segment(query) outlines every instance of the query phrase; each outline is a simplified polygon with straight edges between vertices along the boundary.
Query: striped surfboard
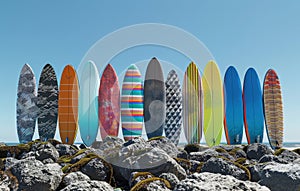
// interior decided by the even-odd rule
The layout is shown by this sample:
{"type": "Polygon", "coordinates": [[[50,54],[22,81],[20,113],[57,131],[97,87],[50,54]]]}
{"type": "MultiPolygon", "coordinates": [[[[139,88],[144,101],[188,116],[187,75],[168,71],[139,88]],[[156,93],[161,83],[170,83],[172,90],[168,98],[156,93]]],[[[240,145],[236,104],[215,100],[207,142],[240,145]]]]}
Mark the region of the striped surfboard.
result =
{"type": "Polygon", "coordinates": [[[143,123],[143,81],[139,69],[133,64],[128,67],[128,68],[125,74],[122,87],[121,100],[121,113],[122,129],[124,140],[128,141],[136,137],[140,137],[142,133],[143,123]]]}
{"type": "Polygon", "coordinates": [[[269,142],[272,148],[275,149],[282,147],[283,137],[283,109],[282,98],[280,82],[278,76],[274,70],[271,69],[266,73],[264,81],[263,95],[264,109],[265,121],[269,142]]]}
{"type": "Polygon", "coordinates": [[[185,136],[187,140],[188,143],[200,143],[200,142],[202,135],[203,104],[202,87],[201,77],[200,76],[199,71],[196,65],[192,62],[191,62],[187,68],[184,76],[183,93],[183,112],[184,120],[183,120],[185,136]]]}

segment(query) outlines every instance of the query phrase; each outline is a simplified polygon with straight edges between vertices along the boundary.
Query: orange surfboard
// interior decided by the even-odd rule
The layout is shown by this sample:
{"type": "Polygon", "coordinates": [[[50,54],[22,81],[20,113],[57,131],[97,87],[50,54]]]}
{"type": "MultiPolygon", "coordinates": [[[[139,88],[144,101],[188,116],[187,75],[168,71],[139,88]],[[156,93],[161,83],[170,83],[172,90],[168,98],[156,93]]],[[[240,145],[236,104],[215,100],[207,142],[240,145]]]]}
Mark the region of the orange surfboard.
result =
{"type": "Polygon", "coordinates": [[[73,144],[76,137],[78,126],[78,103],[79,91],[78,80],[77,75],[75,70],[71,65],[67,65],[64,69],[62,74],[61,76],[59,94],[58,108],[59,126],[60,135],[62,143],[67,144],[73,144]]]}

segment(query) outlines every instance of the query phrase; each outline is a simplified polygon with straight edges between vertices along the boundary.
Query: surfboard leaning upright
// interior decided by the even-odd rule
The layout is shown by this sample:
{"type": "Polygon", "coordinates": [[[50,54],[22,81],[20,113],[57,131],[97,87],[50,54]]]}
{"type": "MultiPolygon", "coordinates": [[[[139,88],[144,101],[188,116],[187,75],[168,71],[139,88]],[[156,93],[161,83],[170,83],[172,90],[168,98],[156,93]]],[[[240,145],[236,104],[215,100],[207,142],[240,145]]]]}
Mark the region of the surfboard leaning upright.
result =
{"type": "Polygon", "coordinates": [[[26,143],[33,140],[32,139],[33,135],[34,135],[36,119],[37,117],[38,108],[36,105],[37,98],[36,95],[36,80],[33,72],[31,68],[28,64],[25,64],[22,68],[19,77],[17,95],[16,111],[17,117],[16,116],[17,128],[17,132],[20,144],[21,143],[26,143]]]}
{"type": "Polygon", "coordinates": [[[144,115],[145,127],[148,139],[153,137],[162,136],[165,121],[166,109],[166,105],[165,86],[162,68],[161,69],[161,65],[156,58],[152,58],[147,67],[144,84],[144,115]]]}
{"type": "Polygon", "coordinates": [[[104,70],[101,79],[100,83],[98,99],[99,107],[98,109],[99,111],[98,115],[102,140],[104,140],[106,136],[118,136],[119,129],[120,115],[120,90],[119,85],[118,78],[114,69],[111,64],[108,64],[104,70]]]}
{"type": "Polygon", "coordinates": [[[98,131],[98,98],[99,80],[99,76],[98,71],[96,66],[93,61],[89,61],[83,66],[79,82],[80,86],[79,107],[79,126],[81,137],[83,141],[86,146],[91,146],[96,139],[98,131]]]}
{"type": "Polygon", "coordinates": [[[121,113],[122,129],[124,140],[127,141],[137,137],[141,136],[142,132],[143,124],[143,96],[144,92],[143,85],[143,81],[139,70],[136,65],[132,64],[128,68],[125,74],[122,87],[121,100],[121,113]]]}
{"type": "Polygon", "coordinates": [[[168,74],[167,79],[165,83],[166,89],[166,115],[165,126],[164,128],[166,137],[170,140],[176,145],[178,145],[181,132],[182,124],[182,93],[180,83],[180,81],[177,74],[175,70],[172,69],[168,74]]]}
{"type": "Polygon", "coordinates": [[[42,70],[39,81],[38,94],[37,105],[39,109],[38,118],[38,128],[39,136],[41,141],[47,141],[48,139],[52,139],[54,138],[57,126],[58,110],[58,84],[56,75],[54,69],[50,64],[46,64],[42,70]]]}
{"type": "Polygon", "coordinates": [[[223,86],[224,92],[224,128],[226,136],[227,144],[231,145],[236,144],[241,144],[243,136],[243,108],[242,91],[240,79],[236,69],[232,66],[230,66],[226,71],[224,79],[224,88],[223,86]]]}
{"type": "Polygon", "coordinates": [[[249,68],[246,73],[245,75],[243,89],[243,98],[244,114],[244,118],[245,130],[247,138],[248,144],[255,143],[262,143],[263,139],[264,119],[263,112],[262,93],[260,83],[258,76],[256,72],[253,68],[249,68]]]}
{"type": "Polygon", "coordinates": [[[59,92],[59,103],[58,107],[59,125],[59,130],[62,143],[67,144],[73,144],[75,140],[78,128],[78,105],[79,91],[78,80],[77,75],[75,70],[71,65],[67,65],[64,69],[61,76],[59,92]]]}
{"type": "Polygon", "coordinates": [[[183,93],[183,112],[184,120],[183,120],[185,136],[188,143],[200,143],[202,135],[203,119],[203,103],[202,84],[200,74],[198,68],[192,61],[187,68],[184,76],[183,93]]]}
{"type": "Polygon", "coordinates": [[[202,77],[204,96],[204,133],[207,146],[215,146],[220,144],[221,139],[222,135],[224,111],[223,110],[223,93],[222,82],[219,69],[217,65],[214,61],[209,61],[204,70],[203,79],[202,77]]]}
{"type": "Polygon", "coordinates": [[[282,98],[280,82],[277,74],[274,69],[270,69],[266,74],[264,79],[263,96],[264,111],[265,119],[265,123],[267,131],[267,134],[269,141],[270,144],[273,149],[277,149],[281,147],[282,147],[283,139],[283,109],[282,98]]]}

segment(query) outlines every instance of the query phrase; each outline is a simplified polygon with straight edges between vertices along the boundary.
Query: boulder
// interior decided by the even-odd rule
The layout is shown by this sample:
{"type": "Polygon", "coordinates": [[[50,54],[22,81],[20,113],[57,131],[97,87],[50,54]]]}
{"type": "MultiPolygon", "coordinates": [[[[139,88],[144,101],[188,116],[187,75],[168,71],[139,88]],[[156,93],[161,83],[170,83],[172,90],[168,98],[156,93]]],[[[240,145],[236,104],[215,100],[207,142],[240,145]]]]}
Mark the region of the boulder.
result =
{"type": "Polygon", "coordinates": [[[88,181],[91,179],[88,176],[79,171],[75,172],[72,172],[68,174],[65,176],[64,177],[62,183],[63,187],[65,187],[74,183],[82,181],[88,181]]]}
{"type": "Polygon", "coordinates": [[[56,163],[52,164],[48,164],[44,165],[41,161],[35,159],[29,158],[24,159],[20,160],[10,167],[10,169],[13,175],[18,179],[19,185],[19,190],[28,190],[26,191],[35,190],[56,190],[60,183],[62,179],[63,173],[60,166],[56,163]]]}
{"type": "Polygon", "coordinates": [[[259,185],[258,183],[247,181],[242,181],[237,179],[232,176],[228,175],[215,174],[213,173],[205,172],[203,173],[195,173],[191,175],[190,175],[184,180],[178,183],[175,187],[174,191],[184,191],[197,190],[201,191],[222,190],[233,190],[254,191],[270,191],[267,187],[259,185]]]}
{"type": "Polygon", "coordinates": [[[170,184],[172,191],[179,182],[178,178],[173,174],[171,173],[164,173],[160,175],[159,178],[162,178],[166,180],[170,183],[170,184]]]}
{"type": "Polygon", "coordinates": [[[178,151],[177,158],[188,159],[189,159],[189,155],[188,154],[185,150],[179,149],[178,151]]]}
{"type": "Polygon", "coordinates": [[[4,142],[0,142],[0,147],[5,146],[7,146],[4,142]]]}
{"type": "Polygon", "coordinates": [[[249,179],[249,175],[247,174],[246,169],[242,169],[238,167],[230,161],[225,160],[221,158],[212,158],[202,165],[201,172],[208,172],[215,173],[219,173],[223,175],[230,175],[238,179],[243,180],[247,180],[249,179]]]}
{"type": "Polygon", "coordinates": [[[147,172],[135,172],[131,173],[129,180],[129,184],[130,188],[131,188],[143,180],[154,177],[151,173],[147,172]]]}
{"type": "Polygon", "coordinates": [[[60,157],[63,156],[71,156],[78,152],[78,149],[72,145],[64,144],[57,144],[55,147],[58,152],[60,157]]]}
{"type": "Polygon", "coordinates": [[[281,159],[290,163],[291,162],[295,161],[295,160],[300,158],[300,155],[295,152],[289,150],[283,149],[281,153],[277,155],[279,159],[281,159]]]}
{"type": "Polygon", "coordinates": [[[195,160],[201,162],[205,162],[209,160],[210,158],[215,157],[224,157],[230,160],[234,160],[234,158],[229,154],[225,151],[226,152],[217,152],[216,150],[212,149],[208,149],[200,152],[194,152],[190,153],[190,160],[195,160]]]}
{"type": "Polygon", "coordinates": [[[88,176],[91,180],[97,180],[102,181],[109,180],[111,175],[111,173],[109,168],[107,165],[103,164],[102,160],[98,158],[93,158],[95,159],[92,159],[86,164],[82,167],[81,168],[81,172],[88,176]]]}
{"type": "Polygon", "coordinates": [[[247,146],[247,158],[250,159],[254,159],[258,161],[261,157],[265,155],[274,154],[272,149],[266,145],[264,144],[256,143],[254,143],[247,146]]]}
{"type": "Polygon", "coordinates": [[[18,182],[16,178],[16,177],[13,176],[10,171],[0,171],[0,190],[3,191],[17,190],[18,186],[18,182]]]}
{"type": "Polygon", "coordinates": [[[107,183],[103,181],[93,181],[90,180],[86,181],[80,181],[74,182],[69,185],[60,191],[82,191],[91,190],[95,191],[99,190],[104,191],[114,191],[113,187],[112,187],[107,183]]]}
{"type": "Polygon", "coordinates": [[[167,154],[173,158],[177,157],[177,155],[179,152],[179,151],[176,145],[171,141],[168,138],[164,137],[155,137],[149,140],[148,141],[152,147],[160,148],[160,149],[164,150],[167,154]]]}
{"type": "Polygon", "coordinates": [[[46,159],[52,159],[55,163],[59,157],[59,154],[55,147],[50,143],[46,142],[48,143],[42,143],[38,144],[33,147],[32,146],[32,151],[35,151],[36,159],[42,161],[46,159]]]}
{"type": "Polygon", "coordinates": [[[270,155],[266,155],[262,156],[258,162],[261,163],[271,162],[275,162],[284,164],[288,164],[288,162],[281,158],[279,158],[275,155],[269,154],[270,155]]]}
{"type": "Polygon", "coordinates": [[[185,144],[184,150],[189,154],[193,152],[201,152],[206,150],[210,148],[209,147],[200,145],[198,144],[187,144],[186,146],[185,144]]]}
{"type": "Polygon", "coordinates": [[[162,149],[151,146],[150,144],[141,138],[139,138],[137,142],[130,144],[124,144],[121,148],[117,150],[113,150],[105,155],[104,154],[104,159],[113,166],[114,170],[114,174],[117,176],[116,179],[125,179],[128,183],[128,180],[132,172],[138,171],[139,172],[149,172],[158,177],[161,173],[167,172],[175,174],[180,180],[184,179],[186,177],[186,173],[184,169],[172,158],[164,151],[162,149]]]}
{"type": "Polygon", "coordinates": [[[96,150],[97,154],[101,155],[99,156],[104,156],[112,152],[121,148],[124,143],[123,139],[121,139],[117,137],[107,136],[103,141],[99,141],[95,142],[92,144],[92,148],[96,150]]]}
{"type": "Polygon", "coordinates": [[[293,164],[295,163],[285,164],[272,163],[267,165],[266,165],[263,169],[261,173],[261,178],[259,182],[259,184],[269,187],[272,191],[284,191],[299,190],[300,186],[300,164],[293,164]]]}

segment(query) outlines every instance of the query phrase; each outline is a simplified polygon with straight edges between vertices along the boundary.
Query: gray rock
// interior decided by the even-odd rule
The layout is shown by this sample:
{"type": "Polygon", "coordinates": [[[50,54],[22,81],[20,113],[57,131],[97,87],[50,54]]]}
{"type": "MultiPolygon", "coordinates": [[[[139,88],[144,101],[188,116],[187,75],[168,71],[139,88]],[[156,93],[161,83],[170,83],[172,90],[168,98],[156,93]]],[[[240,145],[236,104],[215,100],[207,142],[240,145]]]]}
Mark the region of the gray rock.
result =
{"type": "Polygon", "coordinates": [[[261,175],[261,179],[259,182],[259,184],[269,187],[272,191],[284,191],[299,190],[300,186],[300,164],[292,164],[294,163],[288,164],[281,164],[271,163],[273,164],[266,165],[263,169],[261,175]]]}
{"type": "Polygon", "coordinates": [[[151,146],[162,149],[163,150],[170,156],[173,158],[177,157],[177,155],[179,152],[177,146],[171,141],[167,138],[166,137],[162,137],[158,139],[151,140],[147,141],[149,142],[151,146]]]}
{"type": "Polygon", "coordinates": [[[10,174],[9,173],[8,171],[0,171],[0,190],[3,191],[8,191],[13,190],[13,191],[17,190],[18,186],[18,184],[17,179],[10,174]]]}
{"type": "Polygon", "coordinates": [[[265,155],[274,154],[272,149],[266,145],[258,143],[253,143],[255,144],[251,144],[247,146],[247,158],[250,159],[254,159],[258,161],[261,157],[265,155]]]}
{"type": "Polygon", "coordinates": [[[73,145],[61,144],[57,144],[55,147],[59,154],[59,156],[64,156],[66,155],[71,156],[78,152],[78,150],[73,145]]]}
{"type": "Polygon", "coordinates": [[[300,164],[300,158],[299,158],[295,160],[294,159],[293,163],[297,163],[300,164]]]}
{"type": "Polygon", "coordinates": [[[24,159],[30,157],[35,157],[36,155],[36,153],[32,151],[31,151],[27,153],[23,153],[20,157],[20,159],[24,159]]]}
{"type": "Polygon", "coordinates": [[[211,158],[214,157],[221,156],[226,158],[230,160],[234,160],[234,159],[231,155],[226,152],[224,153],[220,153],[216,151],[213,149],[209,149],[199,152],[194,152],[190,153],[190,160],[195,160],[201,162],[205,162],[211,158]]]}
{"type": "Polygon", "coordinates": [[[219,158],[212,158],[202,165],[201,172],[208,172],[215,173],[219,173],[223,175],[230,175],[238,179],[243,180],[247,180],[249,179],[248,176],[245,171],[233,164],[232,162],[224,160],[225,159],[219,158]]]}
{"type": "Polygon", "coordinates": [[[284,150],[281,154],[278,155],[278,158],[286,161],[289,162],[289,163],[294,161],[295,160],[300,158],[300,155],[292,151],[288,150],[284,150]]]}
{"type": "MultiPolygon", "coordinates": [[[[5,160],[5,165],[4,169],[5,171],[9,169],[10,167],[14,165],[18,162],[20,161],[12,157],[7,157],[5,160]]],[[[36,158],[31,158],[34,159],[36,158]]]]}
{"type": "Polygon", "coordinates": [[[160,181],[157,180],[157,181],[150,182],[145,188],[145,190],[150,191],[159,191],[157,190],[162,191],[170,191],[170,190],[166,185],[164,182],[160,181]]]}
{"type": "Polygon", "coordinates": [[[64,187],[72,184],[77,182],[84,181],[88,181],[91,179],[88,176],[79,171],[75,172],[72,172],[68,174],[65,176],[64,177],[62,183],[64,187]]]}
{"type": "Polygon", "coordinates": [[[0,142],[0,147],[5,146],[7,146],[4,142],[0,142]]]}
{"type": "Polygon", "coordinates": [[[74,182],[69,185],[60,191],[86,191],[88,190],[95,191],[99,190],[104,191],[114,191],[113,187],[112,187],[107,183],[103,181],[92,181],[88,180],[90,181],[80,181],[74,182]]]}
{"type": "Polygon", "coordinates": [[[197,169],[201,163],[201,162],[193,160],[190,160],[191,167],[190,168],[190,172],[192,173],[197,172],[197,169]]]}
{"type": "Polygon", "coordinates": [[[107,136],[103,141],[99,141],[97,142],[92,145],[92,148],[96,150],[97,154],[101,156],[104,156],[120,149],[124,143],[123,139],[121,139],[117,137],[107,136]]]}
{"type": "Polygon", "coordinates": [[[189,176],[184,180],[178,183],[175,187],[174,191],[191,191],[189,190],[197,191],[201,191],[222,190],[233,190],[254,191],[270,191],[267,187],[259,185],[258,183],[247,181],[242,181],[228,175],[223,175],[205,172],[203,173],[195,173],[189,176]]]}
{"type": "Polygon", "coordinates": [[[160,175],[159,178],[162,178],[168,181],[169,181],[170,184],[171,186],[172,191],[179,182],[178,178],[173,174],[171,173],[164,173],[160,175]]]}
{"type": "Polygon", "coordinates": [[[240,149],[239,149],[235,151],[234,158],[237,158],[235,159],[240,158],[247,158],[247,155],[244,150],[240,149]]]}
{"type": "Polygon", "coordinates": [[[177,158],[188,159],[189,159],[189,155],[188,154],[185,150],[179,149],[178,151],[177,158]]]}
{"type": "Polygon", "coordinates": [[[35,148],[36,150],[35,155],[36,153],[36,159],[42,161],[46,159],[50,159],[49,158],[56,162],[59,157],[59,154],[55,147],[50,143],[46,143],[44,144],[40,144],[35,148]]]}
{"type": "Polygon", "coordinates": [[[129,185],[131,188],[138,183],[143,180],[154,177],[151,173],[144,173],[143,175],[141,174],[138,176],[137,177],[137,173],[142,173],[140,172],[134,172],[132,173],[131,174],[129,180],[129,185]]]}
{"type": "Polygon", "coordinates": [[[25,159],[19,160],[18,162],[13,165],[10,169],[13,175],[18,179],[19,185],[19,190],[56,190],[60,183],[62,179],[63,173],[60,166],[56,163],[52,164],[48,164],[44,165],[41,161],[34,159],[27,158],[25,159]]]}
{"type": "Polygon", "coordinates": [[[113,150],[105,156],[104,154],[104,159],[108,162],[113,165],[114,169],[114,174],[119,177],[115,178],[124,178],[127,182],[132,172],[138,171],[141,172],[149,172],[158,177],[161,173],[167,172],[175,174],[180,180],[186,178],[186,173],[184,169],[172,158],[164,151],[159,148],[154,148],[147,142],[140,137],[139,142],[131,144],[125,144],[118,150],[113,150]]]}
{"type": "Polygon", "coordinates": [[[88,176],[91,180],[108,181],[110,178],[111,173],[109,167],[108,167],[105,165],[103,163],[100,158],[95,158],[91,160],[85,165],[81,168],[81,172],[82,172],[88,176]]]}
{"type": "Polygon", "coordinates": [[[288,162],[281,158],[278,158],[277,156],[269,154],[270,155],[265,155],[260,158],[259,163],[274,162],[285,164],[288,164],[288,162]]]}
{"type": "Polygon", "coordinates": [[[201,162],[205,162],[210,159],[210,158],[219,156],[219,153],[213,149],[209,149],[199,152],[191,152],[190,155],[190,160],[195,160],[201,162]]]}
{"type": "Polygon", "coordinates": [[[72,158],[70,162],[72,164],[76,163],[77,162],[83,158],[88,154],[94,152],[92,150],[88,149],[86,149],[83,153],[78,155],[78,156],[72,158]]]}

